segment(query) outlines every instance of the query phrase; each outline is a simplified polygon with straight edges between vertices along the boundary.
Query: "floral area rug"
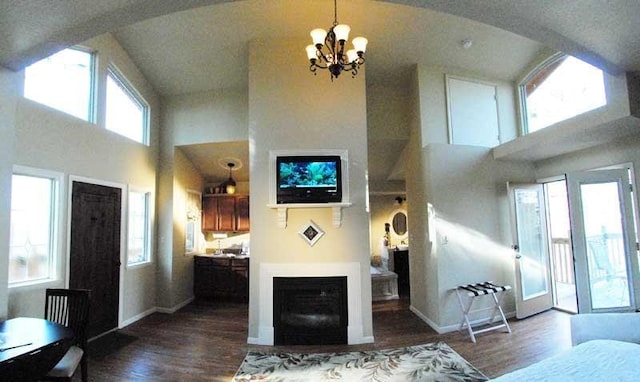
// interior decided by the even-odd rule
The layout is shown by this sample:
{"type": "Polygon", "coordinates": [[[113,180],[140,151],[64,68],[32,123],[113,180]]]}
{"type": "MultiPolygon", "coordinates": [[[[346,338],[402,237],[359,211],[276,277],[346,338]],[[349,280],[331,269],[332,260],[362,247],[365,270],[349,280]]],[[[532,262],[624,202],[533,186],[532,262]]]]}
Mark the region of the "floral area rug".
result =
{"type": "Polygon", "coordinates": [[[444,342],[402,348],[373,351],[305,354],[297,353],[276,353],[248,352],[233,380],[234,382],[255,381],[283,382],[306,381],[439,381],[488,381],[487,377],[465,360],[444,342]]]}

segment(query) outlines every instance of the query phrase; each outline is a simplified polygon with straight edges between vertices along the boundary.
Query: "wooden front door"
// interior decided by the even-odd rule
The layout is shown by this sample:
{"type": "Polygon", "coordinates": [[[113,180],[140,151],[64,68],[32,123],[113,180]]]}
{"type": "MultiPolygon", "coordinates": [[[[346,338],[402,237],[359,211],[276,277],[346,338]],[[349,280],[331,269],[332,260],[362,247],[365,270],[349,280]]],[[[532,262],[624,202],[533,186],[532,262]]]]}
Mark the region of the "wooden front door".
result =
{"type": "Polygon", "coordinates": [[[118,327],[120,254],[121,189],[110,187],[74,181],[72,188],[72,198],[69,288],[91,289],[91,310],[89,319],[88,334],[89,338],[118,327]]]}

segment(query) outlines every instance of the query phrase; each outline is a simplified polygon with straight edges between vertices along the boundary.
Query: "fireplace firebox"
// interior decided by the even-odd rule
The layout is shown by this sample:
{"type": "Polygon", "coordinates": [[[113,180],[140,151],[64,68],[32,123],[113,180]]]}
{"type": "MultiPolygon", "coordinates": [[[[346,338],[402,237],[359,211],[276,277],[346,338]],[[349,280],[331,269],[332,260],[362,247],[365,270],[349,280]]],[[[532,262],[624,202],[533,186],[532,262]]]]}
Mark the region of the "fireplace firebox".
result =
{"type": "Polygon", "coordinates": [[[273,277],[273,303],[274,345],[299,345],[312,344],[316,345],[335,344],[347,344],[348,309],[347,304],[347,276],[338,276],[334,277],[273,277]]]}

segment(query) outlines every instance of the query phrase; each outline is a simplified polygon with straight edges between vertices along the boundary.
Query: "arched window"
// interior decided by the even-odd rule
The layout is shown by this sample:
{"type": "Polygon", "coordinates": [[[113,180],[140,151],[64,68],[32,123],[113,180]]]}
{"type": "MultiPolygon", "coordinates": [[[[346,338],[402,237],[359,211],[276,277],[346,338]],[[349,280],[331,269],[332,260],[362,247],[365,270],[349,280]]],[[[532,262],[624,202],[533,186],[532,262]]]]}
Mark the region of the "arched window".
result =
{"type": "Polygon", "coordinates": [[[603,106],[607,104],[603,71],[574,57],[562,54],[558,54],[545,61],[529,74],[520,85],[520,94],[523,113],[523,126],[524,134],[531,133],[586,112],[603,106]]]}

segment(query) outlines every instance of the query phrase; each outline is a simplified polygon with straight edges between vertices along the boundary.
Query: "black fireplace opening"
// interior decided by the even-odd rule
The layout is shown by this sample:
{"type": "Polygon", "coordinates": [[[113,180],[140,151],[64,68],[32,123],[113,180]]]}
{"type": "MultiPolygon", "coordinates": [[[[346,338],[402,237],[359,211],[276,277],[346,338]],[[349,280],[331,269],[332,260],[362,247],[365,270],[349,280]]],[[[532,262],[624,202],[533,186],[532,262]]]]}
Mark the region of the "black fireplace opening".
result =
{"type": "Polygon", "coordinates": [[[347,344],[348,309],[347,304],[347,276],[337,276],[333,277],[273,277],[273,303],[274,345],[312,345],[347,344]]]}

